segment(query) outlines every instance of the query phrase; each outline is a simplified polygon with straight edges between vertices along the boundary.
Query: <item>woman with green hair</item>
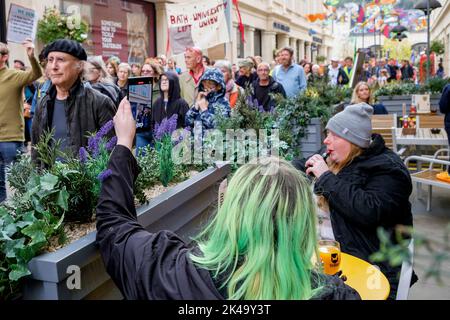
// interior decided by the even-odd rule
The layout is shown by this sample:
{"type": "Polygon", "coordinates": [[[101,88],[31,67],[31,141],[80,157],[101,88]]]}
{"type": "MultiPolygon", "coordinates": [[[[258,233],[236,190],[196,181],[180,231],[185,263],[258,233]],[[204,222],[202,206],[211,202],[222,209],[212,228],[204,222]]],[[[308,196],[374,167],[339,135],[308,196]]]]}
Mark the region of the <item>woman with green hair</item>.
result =
{"type": "Polygon", "coordinates": [[[337,276],[327,276],[317,272],[313,261],[317,254],[315,206],[311,190],[306,178],[287,162],[276,158],[265,158],[254,164],[246,164],[239,169],[231,180],[223,202],[214,218],[197,238],[194,246],[190,247],[172,232],[165,230],[154,233],[147,232],[137,221],[133,193],[133,183],[138,173],[137,163],[131,151],[133,142],[135,126],[129,102],[124,98],[114,119],[118,143],[113,152],[109,164],[110,175],[104,180],[97,210],[97,241],[106,269],[126,299],[265,299],[359,299],[359,295],[337,276]]]}

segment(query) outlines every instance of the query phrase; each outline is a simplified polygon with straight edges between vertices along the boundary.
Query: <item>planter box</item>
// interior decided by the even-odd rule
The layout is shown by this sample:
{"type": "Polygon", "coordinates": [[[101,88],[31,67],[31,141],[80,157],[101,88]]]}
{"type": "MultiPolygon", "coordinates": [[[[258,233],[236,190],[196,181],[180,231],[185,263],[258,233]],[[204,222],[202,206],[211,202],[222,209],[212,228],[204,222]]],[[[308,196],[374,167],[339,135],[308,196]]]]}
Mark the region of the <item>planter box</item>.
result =
{"type": "Polygon", "coordinates": [[[324,132],[324,128],[320,118],[312,118],[310,123],[307,127],[306,131],[306,135],[300,141],[299,149],[301,153],[301,157],[308,158],[317,153],[321,149],[323,141],[325,137],[324,132]]]}
{"type": "MultiPolygon", "coordinates": [[[[412,95],[406,95],[404,96],[379,96],[378,101],[384,105],[389,113],[394,113],[398,115],[398,116],[402,116],[402,107],[405,102],[407,109],[407,113],[409,113],[409,109],[411,104],[412,99],[412,95]]],[[[442,95],[438,94],[439,95],[431,95],[430,100],[431,106],[437,108],[437,113],[440,114],[439,109],[439,101],[442,95]]]]}
{"type": "MultiPolygon", "coordinates": [[[[95,244],[96,233],[95,231],[53,253],[46,253],[32,259],[28,265],[32,273],[26,280],[23,291],[23,298],[37,300],[45,299],[56,300],[103,299],[123,299],[122,295],[106,272],[103,262],[95,244]],[[79,266],[81,276],[81,289],[69,289],[67,283],[68,277],[72,275],[73,271],[68,273],[68,266],[79,266]]],[[[190,237],[196,234],[216,207],[218,196],[218,188],[220,183],[230,172],[231,168],[230,164],[223,164],[206,170],[181,183],[150,201],[148,205],[137,208],[138,220],[147,230],[154,232],[165,229],[175,232],[188,242],[190,237]]]]}

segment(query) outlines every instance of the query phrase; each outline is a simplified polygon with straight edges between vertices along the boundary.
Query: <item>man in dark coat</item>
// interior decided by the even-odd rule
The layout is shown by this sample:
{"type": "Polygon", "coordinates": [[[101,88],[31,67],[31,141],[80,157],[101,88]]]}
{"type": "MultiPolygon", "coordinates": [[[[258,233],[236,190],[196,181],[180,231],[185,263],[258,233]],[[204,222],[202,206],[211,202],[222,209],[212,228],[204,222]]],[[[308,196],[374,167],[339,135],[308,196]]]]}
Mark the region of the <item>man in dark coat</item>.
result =
{"type": "MultiPolygon", "coordinates": [[[[80,148],[88,145],[88,134],[99,130],[102,126],[113,118],[116,108],[112,100],[94,89],[85,87],[80,79],[83,71],[83,63],[87,58],[86,53],[79,43],[71,40],[63,39],[57,40],[46,47],[45,56],[48,62],[47,66],[52,85],[47,94],[40,102],[36,110],[32,127],[32,142],[34,146],[39,142],[44,131],[55,130],[54,138],[62,141],[61,147],[64,151],[77,154],[80,148]]],[[[36,161],[36,155],[34,151],[32,156],[36,161]]]]}
{"type": "MultiPolygon", "coordinates": [[[[444,88],[439,104],[440,110],[441,113],[445,115],[444,123],[445,131],[446,129],[449,145],[449,149],[450,147],[450,84],[444,88]]],[[[450,173],[450,168],[449,166],[448,172],[450,173]]]]}
{"type": "Polygon", "coordinates": [[[252,100],[257,100],[259,106],[262,106],[264,111],[271,111],[275,106],[275,102],[271,95],[279,94],[286,98],[285,90],[282,85],[278,82],[277,82],[269,75],[270,71],[270,64],[263,62],[258,65],[257,71],[258,77],[253,83],[253,91],[252,100]]]}

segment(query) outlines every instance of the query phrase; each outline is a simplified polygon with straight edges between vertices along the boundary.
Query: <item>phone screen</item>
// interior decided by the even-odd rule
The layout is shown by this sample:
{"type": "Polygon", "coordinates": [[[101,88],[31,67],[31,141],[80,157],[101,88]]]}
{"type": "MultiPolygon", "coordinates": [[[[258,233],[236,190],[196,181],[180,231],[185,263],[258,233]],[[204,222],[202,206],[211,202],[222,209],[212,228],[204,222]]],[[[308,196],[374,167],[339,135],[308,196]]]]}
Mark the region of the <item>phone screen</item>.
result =
{"type": "Polygon", "coordinates": [[[128,98],[132,108],[132,112],[134,117],[136,121],[136,128],[139,130],[147,130],[151,129],[151,119],[152,97],[152,84],[145,80],[140,81],[129,81],[131,82],[128,87],[128,98]]]}

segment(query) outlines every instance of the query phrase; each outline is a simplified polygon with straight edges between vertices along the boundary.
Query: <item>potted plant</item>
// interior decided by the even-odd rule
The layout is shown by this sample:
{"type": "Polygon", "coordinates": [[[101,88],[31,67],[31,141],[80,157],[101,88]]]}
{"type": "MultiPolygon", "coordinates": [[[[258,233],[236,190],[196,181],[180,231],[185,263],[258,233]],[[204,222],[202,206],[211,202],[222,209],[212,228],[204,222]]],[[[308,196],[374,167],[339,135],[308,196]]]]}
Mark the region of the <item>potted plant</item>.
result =
{"type": "MultiPolygon", "coordinates": [[[[58,143],[52,139],[52,133],[48,133],[36,147],[39,159],[45,164],[45,169],[39,170],[28,156],[22,156],[10,169],[9,181],[14,193],[9,201],[0,205],[0,299],[9,299],[21,296],[26,299],[78,299],[94,296],[101,299],[104,286],[109,285],[114,288],[105,270],[95,245],[95,208],[102,183],[111,173],[107,168],[109,155],[117,140],[108,136],[108,132],[112,127],[112,120],[90,137],[87,149],[82,148],[76,157],[60,153],[58,143]],[[79,286],[76,281],[71,284],[71,271],[79,275],[79,286]],[[72,233],[81,234],[74,242],[67,241],[72,233]]],[[[164,228],[175,231],[188,240],[208,217],[216,203],[218,185],[230,171],[230,165],[211,167],[189,178],[189,172],[194,169],[206,169],[203,167],[173,163],[164,150],[168,145],[157,150],[149,147],[136,158],[142,170],[135,184],[136,203],[142,203],[137,209],[140,222],[149,230],[155,231],[164,228]],[[148,190],[154,186],[163,192],[148,202],[148,190]],[[158,187],[159,179],[163,179],[168,188],[158,187]]],[[[158,132],[162,140],[167,138],[174,128],[163,125],[158,132]]],[[[180,143],[180,139],[169,143],[180,143]]]]}
{"type": "Polygon", "coordinates": [[[38,21],[37,32],[37,38],[44,44],[50,43],[58,39],[70,39],[82,43],[87,39],[88,35],[89,27],[86,21],[82,20],[80,15],[73,15],[69,16],[61,13],[56,7],[49,7],[51,8],[46,8],[43,17],[38,21]]]}
{"type": "Polygon", "coordinates": [[[410,105],[412,100],[412,95],[421,94],[431,94],[430,101],[432,106],[437,106],[439,102],[444,87],[449,83],[449,79],[431,78],[427,84],[421,85],[415,85],[414,83],[406,82],[401,83],[393,82],[376,90],[374,94],[377,100],[384,105],[389,112],[401,115],[403,104],[410,105]]]}

